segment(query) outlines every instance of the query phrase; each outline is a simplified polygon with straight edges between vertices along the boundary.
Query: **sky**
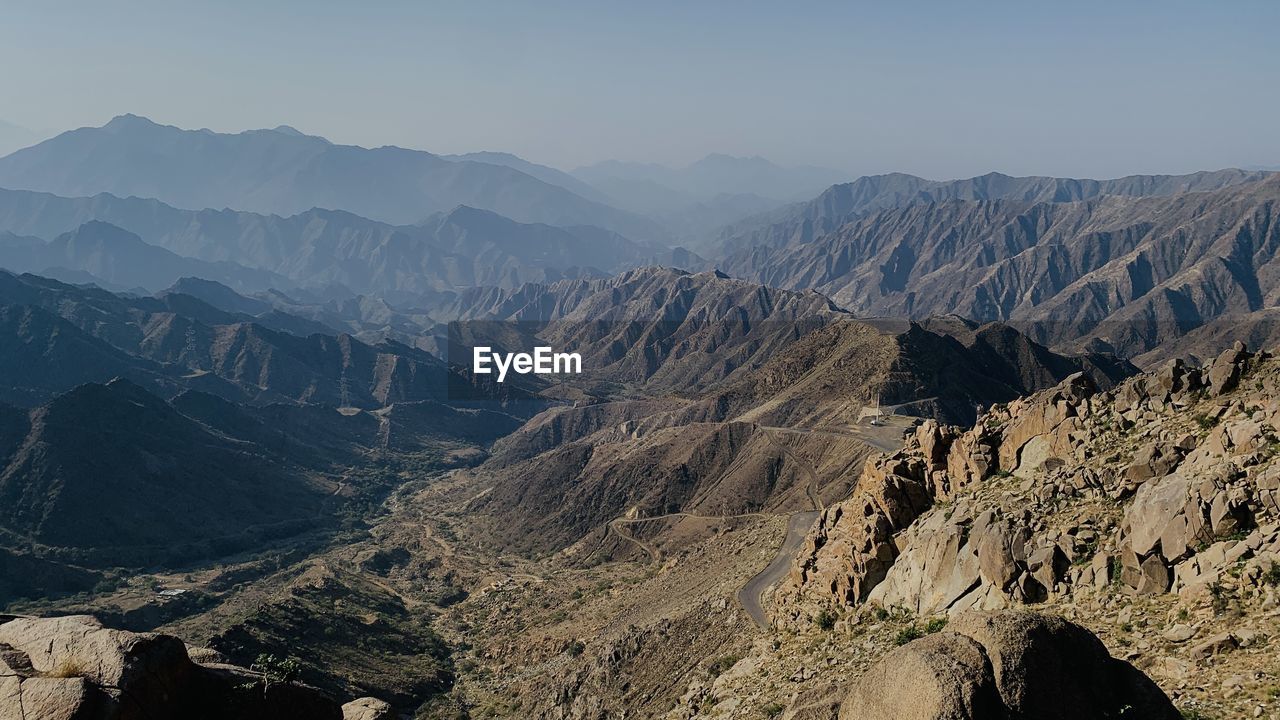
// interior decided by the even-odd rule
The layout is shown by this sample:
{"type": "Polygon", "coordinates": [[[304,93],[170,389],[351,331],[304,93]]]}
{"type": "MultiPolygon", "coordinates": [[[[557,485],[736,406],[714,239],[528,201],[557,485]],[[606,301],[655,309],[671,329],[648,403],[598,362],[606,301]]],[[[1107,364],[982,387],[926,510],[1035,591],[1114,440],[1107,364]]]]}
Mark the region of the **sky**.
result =
{"type": "Polygon", "coordinates": [[[900,171],[946,180],[989,172],[1089,177],[1280,164],[1280,41],[1280,4],[1272,0],[1055,2],[760,2],[737,0],[379,2],[120,0],[112,1],[1,0],[0,22],[0,120],[48,134],[132,113],[182,127],[232,131],[285,124],[347,144],[400,145],[444,154],[497,149],[567,170],[609,158],[683,166],[711,152],[763,156],[780,163],[830,166],[856,175],[900,171]]]}

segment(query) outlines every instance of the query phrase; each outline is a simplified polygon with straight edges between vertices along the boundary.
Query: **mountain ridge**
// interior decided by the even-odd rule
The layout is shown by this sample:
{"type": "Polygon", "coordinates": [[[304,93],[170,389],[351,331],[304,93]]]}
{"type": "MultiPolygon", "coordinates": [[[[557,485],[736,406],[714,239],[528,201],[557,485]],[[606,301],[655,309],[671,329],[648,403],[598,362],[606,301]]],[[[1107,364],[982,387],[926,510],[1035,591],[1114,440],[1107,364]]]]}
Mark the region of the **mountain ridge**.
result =
{"type": "Polygon", "coordinates": [[[289,215],[317,207],[338,208],[393,223],[410,224],[459,204],[473,204],[525,222],[602,225],[640,240],[662,240],[665,231],[651,221],[586,199],[507,166],[444,159],[430,153],[387,146],[371,149],[333,144],[323,138],[273,130],[256,130],[233,134],[185,130],[136,116],[118,116],[102,127],[75,129],[0,159],[0,186],[80,196],[109,192],[116,195],[148,197],[188,209],[223,208],[289,215]]]}

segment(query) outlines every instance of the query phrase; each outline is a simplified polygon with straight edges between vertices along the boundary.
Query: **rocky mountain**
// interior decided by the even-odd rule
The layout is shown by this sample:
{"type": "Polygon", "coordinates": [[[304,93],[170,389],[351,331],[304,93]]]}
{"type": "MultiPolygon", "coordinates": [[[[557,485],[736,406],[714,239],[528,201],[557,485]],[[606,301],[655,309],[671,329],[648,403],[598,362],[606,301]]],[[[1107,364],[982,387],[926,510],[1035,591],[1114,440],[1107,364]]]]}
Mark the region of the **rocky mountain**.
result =
{"type": "Polygon", "coordinates": [[[371,149],[335,144],[285,128],[225,134],[159,125],[145,118],[123,114],[101,127],[75,129],[0,159],[0,187],[47,192],[68,197],[92,196],[100,193],[151,198],[185,209],[223,208],[288,216],[315,208],[340,209],[393,224],[412,224],[461,204],[486,209],[521,222],[604,227],[640,241],[662,240],[664,233],[655,223],[579,196],[507,166],[462,160],[451,161],[426,152],[390,147],[371,149]]]}
{"type": "Polygon", "coordinates": [[[676,242],[701,252],[714,246],[714,241],[722,227],[774,210],[797,199],[810,197],[832,183],[844,179],[845,173],[818,167],[782,167],[759,157],[743,158],[714,154],[683,168],[673,168],[652,164],[606,161],[572,171],[574,176],[589,184],[609,199],[610,204],[653,218],[669,230],[676,242]]]}
{"type": "Polygon", "coordinates": [[[519,415],[536,412],[544,406],[525,389],[538,384],[512,383],[502,387],[473,380],[427,352],[388,340],[369,345],[343,333],[294,335],[287,326],[311,329],[307,321],[268,313],[264,316],[285,329],[272,329],[255,317],[221,310],[187,294],[171,293],[155,297],[120,296],[100,289],[72,286],[35,276],[0,273],[0,307],[14,342],[0,343],[0,364],[13,368],[14,383],[5,390],[11,402],[36,403],[85,381],[103,382],[118,375],[129,378],[168,398],[185,388],[208,392],[241,404],[316,403],[338,407],[382,408],[393,403],[432,401],[461,406],[478,405],[519,415]]]}
{"type": "Polygon", "coordinates": [[[107,287],[142,288],[153,291],[168,287],[182,277],[198,275],[249,292],[278,288],[287,290],[293,283],[289,279],[268,271],[253,269],[228,261],[210,262],[183,257],[159,247],[145,243],[137,235],[101,221],[91,221],[46,243],[36,238],[0,234],[0,267],[18,273],[26,272],[48,274],[49,269],[63,269],[87,274],[107,287]]]}
{"type": "Polygon", "coordinates": [[[562,549],[624,515],[641,518],[678,514],[715,517],[804,509],[843,492],[849,466],[902,430],[866,426],[867,409],[882,405],[940,418],[972,419],[977,407],[1008,401],[1085,368],[1107,387],[1133,372],[1129,365],[1102,357],[1082,359],[1057,356],[1007,328],[966,326],[961,340],[913,324],[900,331],[862,323],[832,307],[820,295],[778,292],[711,273],[695,275],[646,269],[608,280],[529,287],[491,300],[489,319],[461,323],[450,340],[463,347],[492,331],[496,319],[523,324],[522,343],[532,338],[582,353],[588,388],[611,380],[611,402],[550,410],[498,444],[490,462],[478,471],[492,487],[470,510],[490,518],[490,536],[526,550],[562,549]],[[814,473],[798,457],[818,458],[834,443],[842,452],[814,473]]]}
{"type": "Polygon", "coordinates": [[[925,422],[900,452],[869,460],[849,498],[826,509],[808,538],[776,600],[780,623],[805,623],[825,603],[861,615],[899,607],[917,618],[1021,605],[1045,605],[1094,627],[1108,627],[1107,644],[1141,642],[1135,654],[1162,687],[1177,687],[1192,706],[1208,701],[1222,717],[1246,716],[1253,706],[1246,693],[1216,697],[1216,689],[1227,678],[1262,659],[1254,639],[1273,630],[1280,551],[1274,445],[1279,364],[1266,353],[1251,353],[1238,344],[1201,369],[1175,361],[1104,391],[1077,375],[1054,388],[994,409],[969,430],[925,422]]]}
{"type": "Polygon", "coordinates": [[[501,348],[537,340],[560,351],[581,353],[584,375],[597,382],[622,385],[631,384],[682,392],[716,383],[746,367],[758,365],[808,328],[841,314],[827,299],[814,293],[781,292],[714,273],[694,273],[662,268],[644,268],[605,279],[528,285],[508,292],[479,288],[459,294],[455,301],[436,312],[437,319],[458,318],[449,328],[449,352],[453,358],[469,358],[470,348],[482,341],[501,348]]]}
{"type": "Polygon", "coordinates": [[[109,566],[210,555],[218,543],[244,546],[253,541],[251,533],[269,531],[290,534],[313,523],[332,487],[307,477],[202,426],[136,385],[120,379],[104,385],[86,384],[32,410],[25,418],[25,433],[10,435],[0,461],[0,497],[4,499],[0,525],[6,537],[66,551],[62,559],[109,566]]]}
{"type": "Polygon", "coordinates": [[[484,285],[515,287],[525,282],[552,281],[566,277],[592,277],[650,263],[701,269],[707,263],[696,255],[650,242],[636,242],[597,227],[519,223],[493,213],[459,206],[414,225],[399,226],[373,221],[344,211],[312,210],[288,217],[223,210],[184,211],[157,201],[100,194],[93,197],[71,198],[25,191],[0,190],[0,230],[48,239],[70,232],[92,221],[106,222],[135,234],[147,243],[191,259],[225,265],[196,267],[189,262],[188,274],[229,283],[229,262],[287,277],[278,287],[299,284],[314,286],[340,284],[357,293],[425,293],[484,285]]]}
{"type": "MultiPolygon", "coordinates": [[[[1108,195],[1089,200],[1062,202],[999,200],[929,202],[870,212],[816,238],[792,238],[779,247],[757,246],[734,255],[723,264],[730,273],[790,289],[815,288],[856,314],[913,317],[953,313],[979,321],[1008,320],[1042,342],[1054,345],[1081,343],[1130,355],[1141,354],[1219,317],[1259,311],[1275,304],[1272,264],[1277,237],[1280,177],[1272,175],[1211,191],[1144,197],[1108,195]]],[[[1172,187],[1173,179],[1155,187],[1172,187]]]]}
{"type": "Polygon", "coordinates": [[[761,246],[772,247],[804,244],[833,231],[869,212],[920,204],[929,205],[954,200],[974,201],[1009,200],[1030,203],[1055,203],[1081,201],[1112,195],[1131,197],[1166,196],[1186,192],[1211,191],[1266,177],[1266,172],[1228,169],[1184,175],[1138,175],[1108,180],[1071,179],[1039,176],[1015,177],[994,173],[962,180],[934,181],[900,173],[861,177],[854,181],[829,187],[813,200],[792,205],[774,212],[750,218],[724,228],[719,240],[721,255],[761,246]]]}
{"type": "Polygon", "coordinates": [[[0,401],[23,406],[35,405],[58,393],[88,382],[105,382],[117,377],[125,377],[153,388],[175,389],[179,382],[156,363],[135,357],[84,331],[69,321],[47,310],[29,305],[0,305],[0,337],[5,338],[0,353],[0,372],[4,373],[5,383],[0,390],[0,401]]]}

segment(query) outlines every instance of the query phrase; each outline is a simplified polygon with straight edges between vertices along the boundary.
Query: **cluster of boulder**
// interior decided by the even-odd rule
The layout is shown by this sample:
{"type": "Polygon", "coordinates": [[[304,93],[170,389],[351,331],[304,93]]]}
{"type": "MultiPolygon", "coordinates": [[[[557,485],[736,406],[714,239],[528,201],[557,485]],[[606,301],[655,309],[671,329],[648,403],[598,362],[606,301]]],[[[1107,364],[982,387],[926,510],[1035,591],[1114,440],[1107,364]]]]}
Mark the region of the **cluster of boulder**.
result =
{"type": "Polygon", "coordinates": [[[1081,586],[1103,587],[1114,582],[1134,593],[1205,593],[1222,582],[1252,582],[1258,592],[1268,592],[1262,580],[1280,558],[1280,465],[1269,462],[1280,452],[1280,392],[1273,373],[1252,374],[1269,358],[1236,345],[1202,370],[1175,361],[1102,392],[1083,374],[1073,375],[1052,389],[989,410],[971,430],[922,423],[900,452],[870,459],[850,498],[827,508],[809,537],[777,599],[797,619],[802,598],[852,605],[867,603],[925,613],[1002,608],[1014,603],[1039,602],[1081,586]],[[1117,523],[1105,524],[1088,517],[1076,521],[1056,515],[1059,503],[1090,497],[1124,510],[1117,523]],[[1244,580],[1224,578],[1225,569],[1243,562],[1244,580]],[[1014,494],[1025,502],[1003,501],[1014,494]]]}
{"type": "Polygon", "coordinates": [[[381,720],[392,717],[389,705],[367,698],[342,706],[311,686],[225,663],[212,652],[191,650],[178,638],[160,634],[136,633],[108,628],[90,616],[39,618],[0,616],[0,720],[295,720],[381,720]]]}

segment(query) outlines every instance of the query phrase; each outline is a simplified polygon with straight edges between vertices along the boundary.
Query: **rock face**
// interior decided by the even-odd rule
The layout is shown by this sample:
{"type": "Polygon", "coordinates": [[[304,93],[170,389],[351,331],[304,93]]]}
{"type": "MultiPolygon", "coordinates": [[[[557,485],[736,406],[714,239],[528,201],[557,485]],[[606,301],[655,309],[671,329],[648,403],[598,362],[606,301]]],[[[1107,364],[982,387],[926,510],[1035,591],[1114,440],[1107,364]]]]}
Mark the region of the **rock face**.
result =
{"type": "Polygon", "coordinates": [[[72,616],[56,618],[3,618],[0,624],[0,720],[223,720],[230,717],[245,720],[338,720],[344,714],[337,704],[313,689],[230,665],[193,663],[182,641],[166,635],[132,633],[106,628],[90,616],[72,616]]]}
{"type": "Polygon", "coordinates": [[[1087,720],[1120,717],[1148,720],[1176,720],[1181,715],[1153,682],[1127,663],[1111,657],[1101,642],[1084,628],[1059,618],[1026,612],[1006,611],[997,613],[970,612],[959,615],[944,632],[922,638],[889,653],[854,684],[840,707],[839,720],[986,720],[993,717],[1014,720],[1087,720]]]}

